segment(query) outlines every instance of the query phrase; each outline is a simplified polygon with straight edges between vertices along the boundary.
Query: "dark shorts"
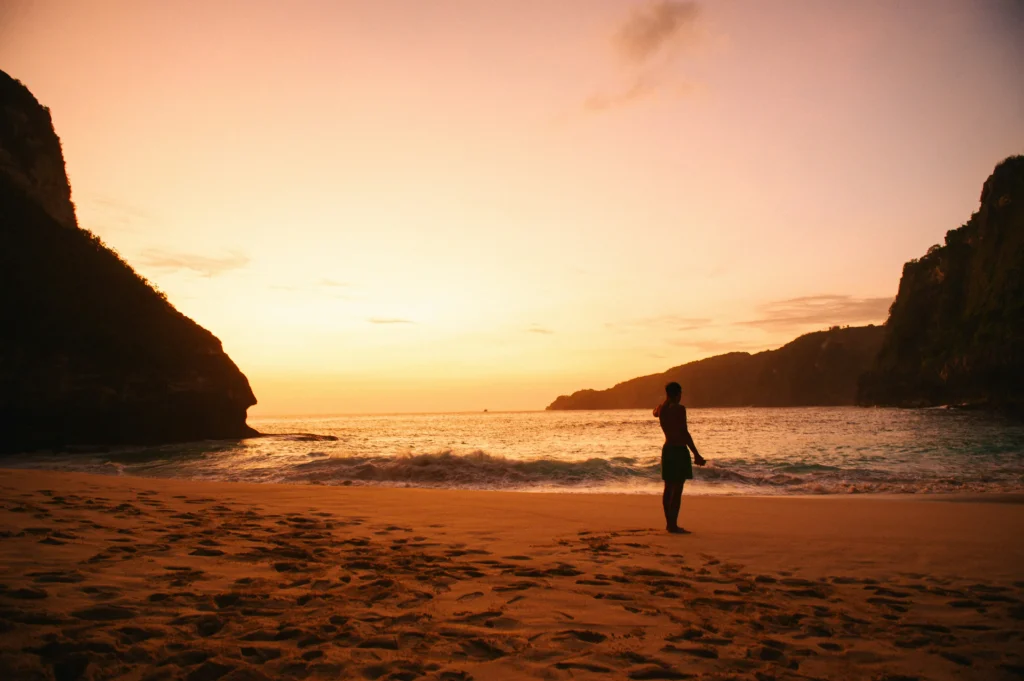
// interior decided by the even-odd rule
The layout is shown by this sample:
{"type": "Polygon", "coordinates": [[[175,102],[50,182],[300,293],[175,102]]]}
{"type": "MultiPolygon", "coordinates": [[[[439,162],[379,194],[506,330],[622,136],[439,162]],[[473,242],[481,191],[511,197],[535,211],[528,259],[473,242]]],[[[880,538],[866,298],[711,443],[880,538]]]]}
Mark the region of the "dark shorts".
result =
{"type": "Polygon", "coordinates": [[[667,482],[682,482],[693,478],[692,464],[689,449],[684,445],[670,445],[666,443],[662,449],[661,467],[662,471],[662,479],[667,482]]]}

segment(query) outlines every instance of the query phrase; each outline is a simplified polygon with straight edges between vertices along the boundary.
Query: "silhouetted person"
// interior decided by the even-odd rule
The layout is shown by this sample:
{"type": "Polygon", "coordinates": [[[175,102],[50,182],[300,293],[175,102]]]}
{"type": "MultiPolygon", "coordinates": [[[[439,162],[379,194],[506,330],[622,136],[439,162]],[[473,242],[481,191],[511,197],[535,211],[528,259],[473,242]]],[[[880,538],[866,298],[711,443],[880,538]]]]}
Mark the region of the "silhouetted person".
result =
{"type": "Polygon", "coordinates": [[[681,504],[681,497],[685,481],[693,478],[692,465],[689,450],[693,450],[694,460],[699,467],[705,465],[705,460],[699,453],[688,430],[685,407],[681,403],[681,385],[676,382],[670,382],[665,386],[666,400],[652,412],[658,418],[666,439],[662,449],[662,476],[664,481],[663,504],[667,532],[684,534],[689,532],[678,526],[678,516],[681,504]]]}

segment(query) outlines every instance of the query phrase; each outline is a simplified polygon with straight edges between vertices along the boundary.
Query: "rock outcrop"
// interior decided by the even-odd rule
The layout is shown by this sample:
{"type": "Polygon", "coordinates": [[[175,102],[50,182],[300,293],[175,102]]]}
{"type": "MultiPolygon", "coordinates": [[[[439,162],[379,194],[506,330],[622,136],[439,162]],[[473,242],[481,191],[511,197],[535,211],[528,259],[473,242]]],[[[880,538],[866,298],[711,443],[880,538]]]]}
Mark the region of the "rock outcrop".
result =
{"type": "Polygon", "coordinates": [[[884,332],[882,326],[839,328],[807,334],[778,349],[754,354],[738,352],[721,355],[675,367],[663,373],[632,379],[605,390],[585,390],[557,398],[547,410],[650,408],[664,400],[664,385],[674,380],[682,385],[685,405],[692,407],[729,407],[838,406],[855,404],[858,379],[871,364],[881,344],[884,332]]]}
{"type": "Polygon", "coordinates": [[[54,220],[67,227],[76,227],[77,223],[59,138],[55,133],[48,108],[41,106],[28,89],[0,70],[0,180],[10,184],[19,189],[29,198],[44,209],[54,220]]]}
{"type": "Polygon", "coordinates": [[[999,164],[984,184],[978,210],[965,225],[947,232],[944,245],[932,247],[924,257],[905,264],[898,293],[886,324],[886,335],[876,363],[861,381],[859,400],[862,404],[908,406],[956,404],[984,405],[1024,414],[1024,156],[1014,156],[999,164]]]}
{"type": "Polygon", "coordinates": [[[0,452],[88,445],[160,443],[215,438],[240,438],[258,434],[246,424],[246,410],[257,402],[246,378],[223,351],[219,339],[182,314],[97,237],[77,225],[61,149],[48,112],[20,82],[0,71],[0,354],[0,452]]]}

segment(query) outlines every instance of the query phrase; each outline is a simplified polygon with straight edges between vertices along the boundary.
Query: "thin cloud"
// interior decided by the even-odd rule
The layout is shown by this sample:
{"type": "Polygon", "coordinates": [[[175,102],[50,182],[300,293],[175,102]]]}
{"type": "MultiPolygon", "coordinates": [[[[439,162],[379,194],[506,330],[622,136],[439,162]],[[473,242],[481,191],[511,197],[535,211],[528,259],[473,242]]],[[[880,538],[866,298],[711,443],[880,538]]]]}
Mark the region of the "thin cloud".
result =
{"type": "Polygon", "coordinates": [[[386,317],[374,317],[367,320],[370,324],[383,325],[408,324],[413,324],[417,323],[409,319],[386,317]]]}
{"type": "Polygon", "coordinates": [[[712,319],[687,317],[676,315],[663,315],[624,321],[607,323],[606,327],[614,329],[619,328],[646,328],[664,331],[690,331],[705,328],[712,323],[712,319]]]}
{"type": "MultiPolygon", "coordinates": [[[[696,42],[700,8],[697,3],[687,0],[659,0],[635,9],[620,27],[616,36],[616,47],[627,68],[627,82],[623,87],[593,94],[584,101],[584,107],[594,113],[622,106],[649,96],[666,85],[671,78],[670,67],[679,52],[696,42]]],[[[683,92],[690,88],[677,84],[683,92]]]]}
{"type": "Polygon", "coordinates": [[[135,219],[148,221],[153,220],[153,215],[133,204],[120,200],[100,195],[87,200],[88,203],[97,208],[103,210],[120,213],[127,217],[135,219]]]}
{"type": "Polygon", "coordinates": [[[313,294],[341,299],[352,299],[348,292],[355,286],[352,283],[332,280],[324,278],[313,282],[304,282],[284,284],[273,284],[268,287],[274,290],[294,292],[301,292],[305,294],[313,294]]]}
{"type": "Polygon", "coordinates": [[[353,285],[348,282],[332,280],[328,278],[324,278],[319,280],[316,284],[317,288],[326,289],[325,294],[334,299],[341,300],[354,300],[353,290],[353,285]]]}
{"type": "Polygon", "coordinates": [[[241,253],[233,253],[225,257],[218,258],[194,254],[168,252],[158,249],[149,249],[141,253],[140,266],[169,271],[179,271],[183,270],[192,271],[206,277],[218,276],[232,270],[242,269],[248,265],[251,259],[241,253]]]}
{"type": "Polygon", "coordinates": [[[656,86],[645,81],[641,76],[624,91],[615,93],[597,93],[587,98],[584,103],[585,108],[591,111],[598,112],[627,104],[635,100],[641,99],[654,91],[656,86]]]}
{"type": "Polygon", "coordinates": [[[525,330],[528,333],[541,334],[545,335],[549,335],[554,333],[552,330],[542,327],[535,325],[525,330]]]}
{"type": "Polygon", "coordinates": [[[706,352],[719,354],[729,352],[756,350],[763,350],[763,344],[752,343],[748,341],[711,339],[693,339],[687,338],[670,341],[671,344],[678,347],[686,347],[695,349],[701,352],[706,352]]]}
{"type": "Polygon", "coordinates": [[[140,226],[163,226],[163,221],[152,214],[133,204],[103,195],[93,195],[78,199],[77,204],[79,208],[80,222],[85,220],[89,229],[95,233],[118,232],[136,232],[140,226]]]}
{"type": "Polygon", "coordinates": [[[662,0],[634,10],[618,33],[618,45],[625,58],[635,63],[643,64],[648,62],[659,54],[678,46],[686,40],[699,14],[699,8],[696,2],[675,0],[662,0]]]}
{"type": "Polygon", "coordinates": [[[759,309],[761,316],[756,319],[740,322],[738,324],[762,329],[773,330],[804,326],[863,324],[885,321],[893,299],[889,297],[860,298],[847,295],[815,295],[775,301],[762,305],[759,309]]]}

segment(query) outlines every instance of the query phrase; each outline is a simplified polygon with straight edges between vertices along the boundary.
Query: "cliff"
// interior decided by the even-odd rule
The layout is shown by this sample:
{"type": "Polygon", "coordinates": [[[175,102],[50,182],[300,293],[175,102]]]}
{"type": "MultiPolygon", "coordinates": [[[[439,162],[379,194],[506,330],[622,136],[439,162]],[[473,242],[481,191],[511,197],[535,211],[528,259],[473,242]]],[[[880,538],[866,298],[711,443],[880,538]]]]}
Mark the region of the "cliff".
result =
{"type": "Polygon", "coordinates": [[[871,364],[881,344],[884,332],[882,327],[868,326],[828,330],[807,334],[778,349],[753,354],[737,352],[717,356],[675,367],[663,373],[632,379],[605,390],[585,390],[557,398],[547,410],[649,408],[663,401],[665,383],[676,381],[682,385],[684,403],[689,407],[790,406],[828,406],[851,405],[855,402],[859,377],[871,364]]]}
{"type": "Polygon", "coordinates": [[[78,445],[157,443],[216,438],[239,438],[258,434],[245,424],[247,408],[257,402],[246,378],[223,351],[219,339],[180,313],[97,237],[77,226],[61,149],[48,112],[23,85],[0,70],[0,272],[0,452],[78,445]]]}
{"type": "Polygon", "coordinates": [[[944,245],[932,247],[923,258],[906,263],[886,328],[886,333],[877,361],[861,382],[859,400],[864,404],[918,406],[965,403],[990,406],[1024,413],[1024,156],[1014,156],[999,164],[984,184],[978,211],[962,226],[947,233],[944,245]]]}
{"type": "Polygon", "coordinates": [[[48,109],[40,105],[28,89],[0,70],[0,181],[19,189],[59,223],[67,227],[77,226],[70,188],[67,178],[60,142],[54,130],[48,109]]]}

